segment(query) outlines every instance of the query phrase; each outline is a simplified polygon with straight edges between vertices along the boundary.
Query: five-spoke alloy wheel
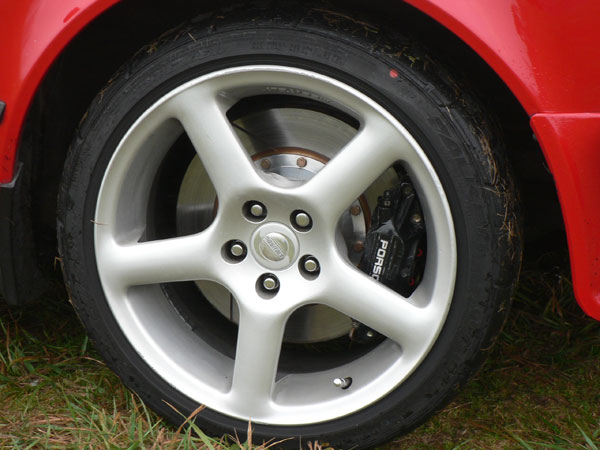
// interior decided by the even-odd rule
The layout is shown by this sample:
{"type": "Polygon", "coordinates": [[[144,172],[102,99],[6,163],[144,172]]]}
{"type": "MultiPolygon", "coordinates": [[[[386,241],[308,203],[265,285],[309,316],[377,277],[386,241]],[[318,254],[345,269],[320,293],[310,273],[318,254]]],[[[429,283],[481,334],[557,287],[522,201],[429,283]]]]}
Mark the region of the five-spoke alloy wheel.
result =
{"type": "MultiPolygon", "coordinates": [[[[133,61],[93,104],[67,161],[59,204],[59,238],[66,275],[75,304],[94,341],[113,369],[154,408],[174,421],[187,414],[205,404],[196,422],[211,434],[242,432],[250,419],[259,438],[295,438],[280,445],[297,448],[301,439],[318,439],[344,446],[369,446],[415,426],[443,402],[479,364],[481,354],[502,321],[501,305],[508,299],[516,265],[506,263],[518,253],[518,236],[507,236],[497,215],[513,220],[508,177],[501,158],[485,144],[485,128],[466,113],[476,102],[433,101],[431,91],[446,94],[445,77],[419,70],[400,57],[366,48],[366,41],[342,30],[333,39],[320,12],[304,12],[314,21],[288,23],[263,10],[253,21],[217,17],[218,26],[203,25],[165,40],[154,52],[133,61]],[[376,219],[381,217],[392,192],[400,215],[406,198],[419,210],[392,231],[398,234],[394,254],[408,290],[402,290],[364,269],[376,219]],[[410,237],[416,228],[424,230],[422,239],[410,237]],[[410,81],[416,77],[429,88],[410,81]]],[[[372,260],[381,265],[392,260],[385,243],[372,260]]]]}

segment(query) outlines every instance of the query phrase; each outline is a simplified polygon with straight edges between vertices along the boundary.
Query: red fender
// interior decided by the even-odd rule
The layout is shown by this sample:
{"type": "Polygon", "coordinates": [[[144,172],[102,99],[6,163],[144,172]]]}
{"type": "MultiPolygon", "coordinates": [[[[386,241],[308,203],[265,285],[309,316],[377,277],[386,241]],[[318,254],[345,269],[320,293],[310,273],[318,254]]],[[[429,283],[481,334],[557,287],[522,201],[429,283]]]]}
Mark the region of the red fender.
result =
{"type": "Polygon", "coordinates": [[[579,304],[588,315],[600,320],[600,210],[598,206],[600,198],[600,113],[546,114],[542,113],[532,116],[531,124],[537,135],[556,183],[568,237],[574,290],[579,304]]]}
{"type": "Polygon", "coordinates": [[[567,113],[600,112],[600,84],[598,80],[600,68],[600,4],[597,0],[581,0],[567,3],[555,0],[406,0],[411,4],[432,17],[458,36],[483,58],[504,81],[530,115],[538,113],[567,113]]]}
{"type": "Polygon", "coordinates": [[[14,164],[23,122],[32,99],[47,70],[66,45],[91,21],[119,0],[65,0],[50,2],[42,0],[0,1],[0,40],[2,47],[0,54],[0,100],[6,104],[3,120],[0,124],[0,184],[11,182],[14,172],[14,164]]]}

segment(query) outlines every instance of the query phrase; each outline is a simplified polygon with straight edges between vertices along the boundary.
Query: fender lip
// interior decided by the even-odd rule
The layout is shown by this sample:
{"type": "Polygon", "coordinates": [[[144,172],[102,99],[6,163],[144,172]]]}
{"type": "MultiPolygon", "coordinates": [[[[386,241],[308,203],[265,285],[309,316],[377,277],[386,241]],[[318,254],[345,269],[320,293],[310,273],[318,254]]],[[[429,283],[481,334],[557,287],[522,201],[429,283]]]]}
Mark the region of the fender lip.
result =
{"type": "MultiPolygon", "coordinates": [[[[11,181],[7,183],[0,183],[0,188],[3,189],[12,189],[14,188],[21,173],[22,167],[23,167],[23,163],[19,163],[16,168],[14,172],[14,175],[11,181]]],[[[1,121],[1,112],[0,110],[0,123],[1,121]]]]}
{"type": "Polygon", "coordinates": [[[5,112],[0,128],[0,183],[10,184],[15,172],[24,123],[33,98],[46,74],[59,55],[75,37],[94,20],[121,0],[64,0],[60,2],[45,2],[41,0],[22,0],[18,2],[0,2],[0,40],[3,44],[2,53],[4,63],[0,69],[0,94],[2,101],[8,106],[9,114],[5,112]],[[74,8],[80,9],[75,13],[74,8]]]}
{"type": "Polygon", "coordinates": [[[541,113],[531,116],[531,125],[537,137],[555,181],[566,229],[569,248],[575,298],[584,312],[595,319],[600,321],[600,211],[597,207],[597,201],[600,196],[600,153],[597,148],[600,141],[600,113],[541,113]]]}

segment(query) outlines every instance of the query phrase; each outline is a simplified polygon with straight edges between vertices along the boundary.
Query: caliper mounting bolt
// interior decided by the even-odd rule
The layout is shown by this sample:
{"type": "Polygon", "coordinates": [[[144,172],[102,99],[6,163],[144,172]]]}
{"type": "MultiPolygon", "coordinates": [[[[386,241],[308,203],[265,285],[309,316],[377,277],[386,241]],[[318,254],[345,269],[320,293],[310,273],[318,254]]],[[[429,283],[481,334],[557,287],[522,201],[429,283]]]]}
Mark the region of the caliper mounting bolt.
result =
{"type": "Polygon", "coordinates": [[[416,224],[418,224],[422,222],[422,216],[419,214],[413,214],[411,218],[411,221],[416,224]]]}
{"type": "Polygon", "coordinates": [[[351,207],[350,210],[351,215],[356,216],[357,216],[361,213],[361,209],[360,206],[356,205],[355,205],[351,207]]]}

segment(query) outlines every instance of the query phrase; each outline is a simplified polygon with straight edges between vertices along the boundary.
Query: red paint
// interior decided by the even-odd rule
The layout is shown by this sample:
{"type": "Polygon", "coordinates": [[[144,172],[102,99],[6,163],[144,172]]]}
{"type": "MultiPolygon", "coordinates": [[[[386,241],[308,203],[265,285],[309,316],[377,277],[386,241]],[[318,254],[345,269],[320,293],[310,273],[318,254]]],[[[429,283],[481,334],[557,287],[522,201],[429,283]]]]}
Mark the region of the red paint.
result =
{"type": "Polygon", "coordinates": [[[583,114],[537,114],[532,117],[531,123],[543,149],[548,163],[556,182],[568,236],[575,293],[579,303],[584,311],[600,321],[600,150],[600,113],[583,114]]]}
{"type": "Polygon", "coordinates": [[[540,112],[600,112],[600,85],[597,81],[600,73],[600,2],[596,0],[580,0],[569,2],[549,0],[405,0],[429,15],[457,35],[479,54],[498,74],[510,88],[530,115],[540,112]]]}
{"type": "Polygon", "coordinates": [[[0,184],[10,182],[14,172],[14,162],[24,118],[32,98],[44,75],[60,52],[83,27],[118,0],[64,0],[53,2],[41,0],[21,0],[17,1],[0,1],[0,40],[2,48],[0,52],[0,99],[7,104],[4,118],[0,126],[0,184]]]}
{"type": "Polygon", "coordinates": [[[63,20],[63,23],[66,23],[76,15],[80,10],[80,8],[78,7],[76,7],[72,9],[63,20]]]}
{"type": "MultiPolygon", "coordinates": [[[[600,106],[600,3],[596,0],[580,0],[568,3],[554,0],[405,0],[453,32],[482,57],[504,81],[532,117],[531,121],[554,175],[567,227],[577,299],[585,311],[600,320],[600,278],[597,270],[600,253],[600,208],[595,207],[600,195],[600,106]]],[[[0,183],[9,182],[13,175],[15,157],[24,118],[31,100],[45,73],[60,52],[84,26],[119,0],[63,0],[59,2],[40,0],[20,0],[16,1],[0,1],[0,99],[7,103],[5,117],[0,126],[0,183]]]]}

